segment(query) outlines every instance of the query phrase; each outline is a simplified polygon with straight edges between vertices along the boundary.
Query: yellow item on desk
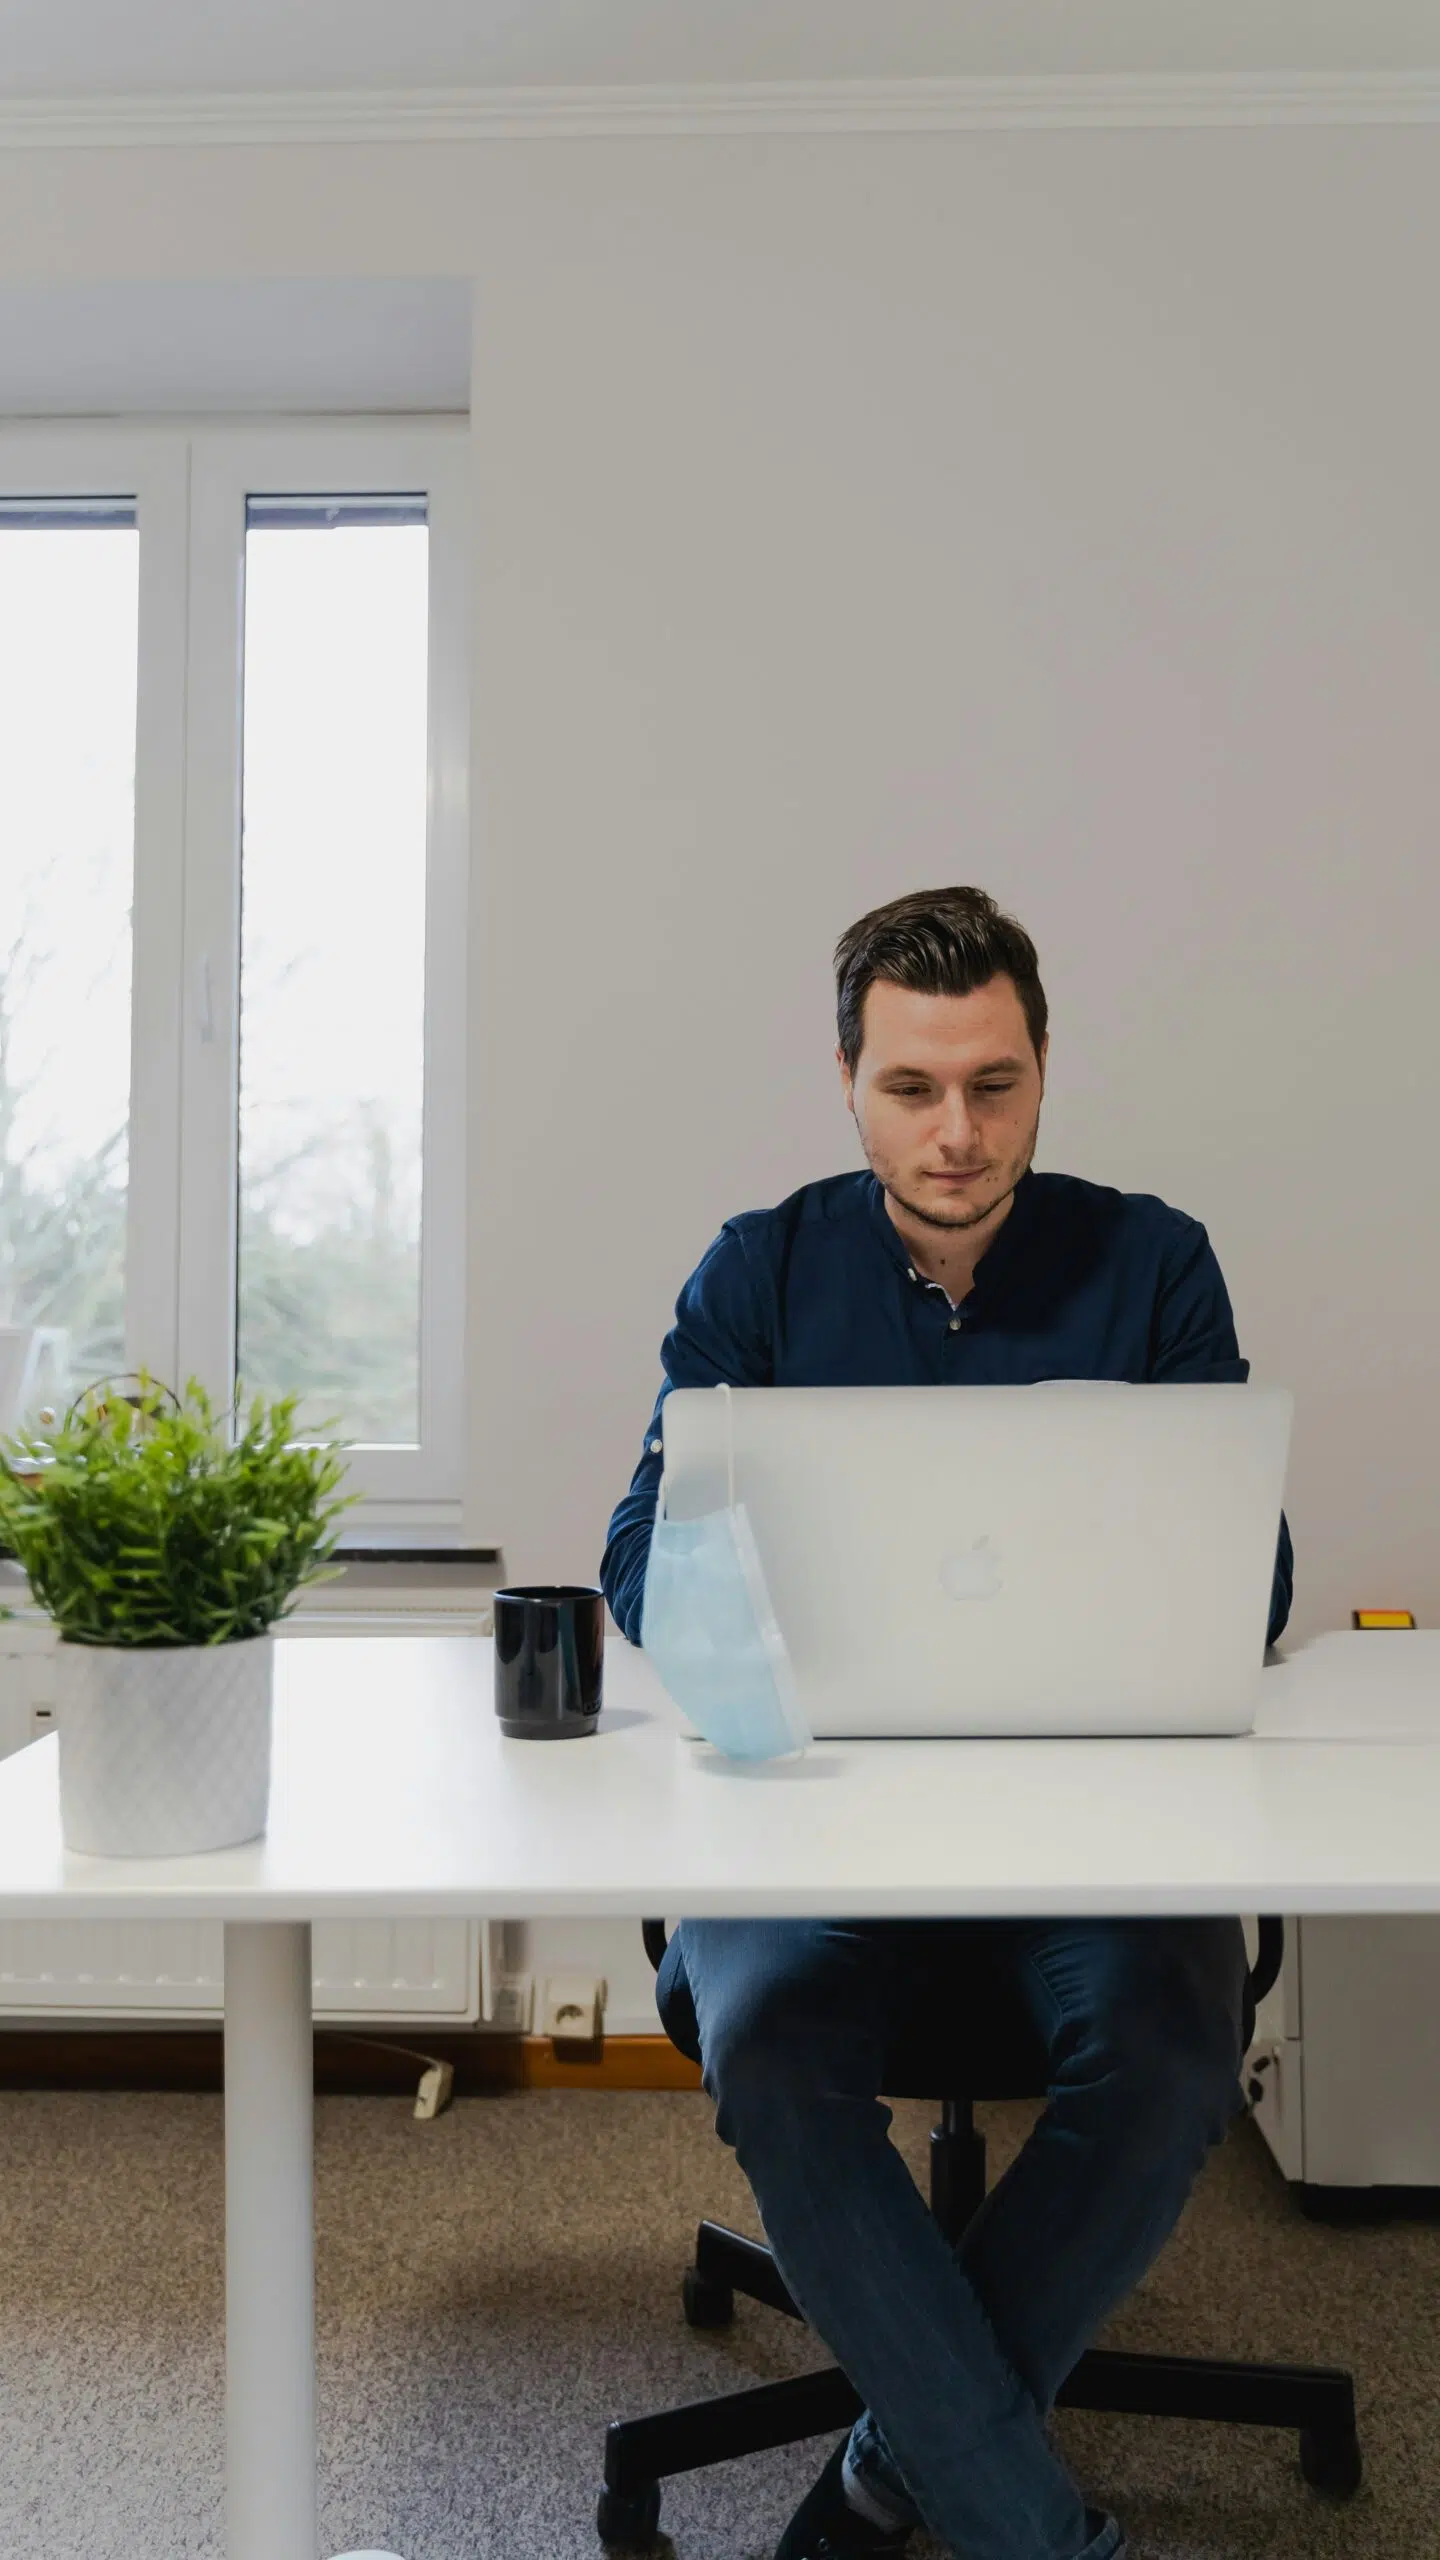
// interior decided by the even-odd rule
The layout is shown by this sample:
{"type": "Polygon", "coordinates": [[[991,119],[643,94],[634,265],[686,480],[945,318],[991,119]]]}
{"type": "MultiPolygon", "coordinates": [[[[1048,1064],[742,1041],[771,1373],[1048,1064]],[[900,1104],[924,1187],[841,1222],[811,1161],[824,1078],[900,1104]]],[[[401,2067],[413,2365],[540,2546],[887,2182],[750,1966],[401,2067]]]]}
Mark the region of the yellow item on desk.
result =
{"type": "Polygon", "coordinates": [[[1361,1631],[1396,1630],[1414,1630],[1416,1623],[1414,1614],[1408,1610],[1394,1609],[1355,1609],[1352,1613],[1353,1628],[1361,1631]]]}

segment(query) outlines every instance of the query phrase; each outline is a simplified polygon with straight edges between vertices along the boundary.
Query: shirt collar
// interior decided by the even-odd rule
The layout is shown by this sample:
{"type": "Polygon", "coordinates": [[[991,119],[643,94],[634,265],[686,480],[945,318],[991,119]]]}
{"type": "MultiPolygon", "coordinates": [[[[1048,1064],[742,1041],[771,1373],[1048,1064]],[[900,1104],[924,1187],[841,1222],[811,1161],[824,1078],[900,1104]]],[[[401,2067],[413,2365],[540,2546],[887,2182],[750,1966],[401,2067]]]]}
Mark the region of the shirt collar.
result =
{"type": "MultiPolygon", "coordinates": [[[[1009,1215],[976,1266],[972,1293],[987,1291],[1004,1278],[1031,1224],[1038,1201],[1034,1172],[1027,1169],[1014,1191],[1009,1215]]],[[[867,1177],[867,1208],[872,1226],[889,1256],[906,1278],[911,1275],[912,1267],[908,1248],[887,1212],[884,1188],[872,1174],[867,1177]]]]}

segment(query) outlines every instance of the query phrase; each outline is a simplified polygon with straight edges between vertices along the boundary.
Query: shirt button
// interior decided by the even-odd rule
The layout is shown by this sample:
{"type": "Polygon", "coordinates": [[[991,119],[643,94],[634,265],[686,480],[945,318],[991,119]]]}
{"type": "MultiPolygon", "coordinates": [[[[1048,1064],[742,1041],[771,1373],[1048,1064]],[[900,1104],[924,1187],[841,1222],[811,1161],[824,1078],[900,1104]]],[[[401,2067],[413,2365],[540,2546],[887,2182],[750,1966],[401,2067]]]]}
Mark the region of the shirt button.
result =
{"type": "Polygon", "coordinates": [[[957,1316],[950,1320],[947,1330],[953,1334],[961,1330],[961,1319],[957,1316]]]}
{"type": "Polygon", "coordinates": [[[651,1454],[661,1454],[663,1446],[662,1442],[659,1438],[650,1440],[648,1446],[651,1454]]]}

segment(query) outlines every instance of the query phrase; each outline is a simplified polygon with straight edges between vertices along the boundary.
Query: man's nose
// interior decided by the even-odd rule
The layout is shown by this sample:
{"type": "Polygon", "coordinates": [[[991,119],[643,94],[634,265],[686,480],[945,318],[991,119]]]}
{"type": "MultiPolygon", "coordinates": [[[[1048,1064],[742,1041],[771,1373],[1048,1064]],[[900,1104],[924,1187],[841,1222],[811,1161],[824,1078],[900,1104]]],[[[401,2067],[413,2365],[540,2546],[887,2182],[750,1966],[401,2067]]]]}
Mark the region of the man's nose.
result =
{"type": "Polygon", "coordinates": [[[967,1098],[963,1091],[956,1091],[946,1095],[942,1107],[938,1133],[940,1142],[947,1152],[962,1156],[972,1150],[976,1133],[967,1098]]]}

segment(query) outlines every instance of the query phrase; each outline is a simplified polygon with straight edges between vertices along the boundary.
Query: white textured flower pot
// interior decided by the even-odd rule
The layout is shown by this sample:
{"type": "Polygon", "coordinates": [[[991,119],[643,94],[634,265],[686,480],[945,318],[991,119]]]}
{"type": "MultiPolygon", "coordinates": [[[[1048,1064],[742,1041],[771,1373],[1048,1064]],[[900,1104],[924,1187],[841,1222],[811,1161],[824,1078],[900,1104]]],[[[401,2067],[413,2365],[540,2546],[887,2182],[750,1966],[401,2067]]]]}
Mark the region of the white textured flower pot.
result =
{"type": "Polygon", "coordinates": [[[274,1642],[268,1635],[210,1647],[132,1648],[60,1642],[56,1659],[62,1831],[67,1849],[109,1856],[187,1855],[238,1844],[264,1832],[270,1783],[274,1642]]]}

